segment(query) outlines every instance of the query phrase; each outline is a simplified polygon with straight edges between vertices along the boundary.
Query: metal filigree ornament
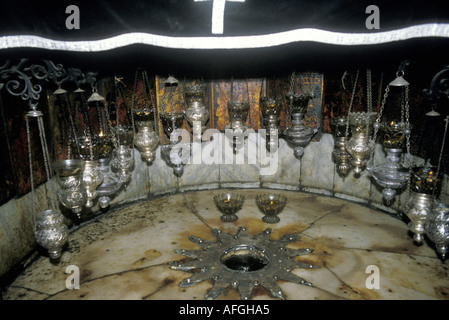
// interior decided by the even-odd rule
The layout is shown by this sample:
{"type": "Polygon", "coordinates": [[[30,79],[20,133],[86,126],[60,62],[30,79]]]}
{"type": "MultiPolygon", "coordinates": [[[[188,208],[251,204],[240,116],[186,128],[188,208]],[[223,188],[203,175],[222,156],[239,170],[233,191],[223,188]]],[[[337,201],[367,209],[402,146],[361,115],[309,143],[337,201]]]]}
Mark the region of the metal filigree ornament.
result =
{"type": "Polygon", "coordinates": [[[313,285],[304,279],[292,273],[293,269],[300,268],[310,269],[320,267],[295,260],[295,257],[311,253],[312,249],[287,249],[287,245],[299,239],[299,234],[287,234],[278,240],[270,240],[271,229],[267,229],[253,237],[247,231],[245,227],[240,227],[234,237],[217,229],[211,230],[218,242],[209,241],[193,236],[189,240],[200,246],[204,250],[192,250],[178,249],[174,252],[187,257],[191,260],[174,261],[170,264],[171,268],[193,273],[193,276],[182,281],[178,286],[189,287],[206,280],[214,280],[213,287],[206,292],[205,298],[209,300],[217,298],[226,288],[230,286],[238,290],[242,300],[251,299],[255,287],[265,287],[275,298],[286,299],[277,281],[282,280],[309,286],[313,285]]]}
{"type": "Polygon", "coordinates": [[[290,89],[286,96],[287,102],[287,127],[283,134],[283,136],[289,145],[293,148],[295,157],[300,160],[304,153],[304,148],[308,146],[313,136],[318,132],[317,128],[308,127],[304,123],[304,117],[307,112],[308,105],[313,96],[310,94],[295,93],[295,87],[296,77],[293,72],[290,82],[290,89]]]}

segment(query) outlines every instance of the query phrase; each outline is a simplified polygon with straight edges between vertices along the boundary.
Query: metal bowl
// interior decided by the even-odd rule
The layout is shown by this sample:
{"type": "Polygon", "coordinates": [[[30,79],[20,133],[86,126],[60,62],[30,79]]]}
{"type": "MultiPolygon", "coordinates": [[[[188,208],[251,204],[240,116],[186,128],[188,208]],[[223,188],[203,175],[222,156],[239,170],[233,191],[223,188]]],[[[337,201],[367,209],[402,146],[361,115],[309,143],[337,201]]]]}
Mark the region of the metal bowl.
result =
{"type": "Polygon", "coordinates": [[[234,193],[222,193],[214,196],[214,201],[217,207],[223,214],[220,219],[224,222],[234,222],[239,218],[234,214],[241,209],[244,200],[244,196],[242,194],[234,193]]]}
{"type": "Polygon", "coordinates": [[[265,215],[262,220],[267,223],[276,223],[280,221],[280,219],[277,215],[283,210],[287,202],[287,198],[279,194],[264,194],[256,196],[256,203],[259,208],[265,215]]]}

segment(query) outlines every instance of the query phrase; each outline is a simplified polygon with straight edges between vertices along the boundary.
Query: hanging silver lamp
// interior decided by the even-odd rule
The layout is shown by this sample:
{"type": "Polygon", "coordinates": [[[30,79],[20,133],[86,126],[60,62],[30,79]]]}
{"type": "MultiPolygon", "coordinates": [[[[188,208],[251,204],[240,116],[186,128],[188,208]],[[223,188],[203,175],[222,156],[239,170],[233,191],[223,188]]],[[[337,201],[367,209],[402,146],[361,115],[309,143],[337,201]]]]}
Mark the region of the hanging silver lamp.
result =
{"type": "Polygon", "coordinates": [[[338,173],[341,177],[346,177],[352,167],[350,161],[351,157],[346,150],[345,146],[350,137],[350,131],[346,137],[347,117],[336,117],[331,119],[330,124],[331,130],[333,135],[334,143],[334,148],[332,154],[332,160],[336,165],[336,169],[338,173]]]}
{"type": "Polygon", "coordinates": [[[445,260],[448,249],[449,241],[449,207],[442,203],[438,202],[433,209],[429,215],[427,223],[425,225],[425,231],[430,240],[435,244],[437,251],[440,255],[443,261],[445,260]]]}
{"type": "Polygon", "coordinates": [[[206,84],[202,82],[198,82],[196,83],[189,83],[185,84],[184,89],[184,95],[185,101],[187,108],[184,112],[185,118],[192,129],[192,133],[197,141],[201,141],[201,134],[205,131],[207,123],[209,119],[209,112],[206,105],[206,84]]]}
{"type": "Polygon", "coordinates": [[[68,238],[68,229],[63,220],[63,216],[60,210],[51,209],[40,212],[36,216],[36,230],[35,235],[37,244],[48,250],[49,257],[52,259],[57,259],[61,256],[61,252],[63,247],[67,242],[68,238]]]}
{"type": "Polygon", "coordinates": [[[318,129],[305,126],[303,120],[306,113],[309,102],[312,97],[311,95],[297,94],[290,92],[286,95],[287,101],[288,114],[291,116],[291,126],[283,132],[283,136],[289,145],[293,148],[295,157],[300,160],[304,153],[304,149],[310,142],[312,138],[318,131],[318,129]]]}
{"type": "Polygon", "coordinates": [[[373,150],[374,150],[375,142],[371,139],[371,135],[376,117],[376,112],[353,112],[348,114],[351,133],[351,137],[345,145],[346,150],[351,157],[350,162],[355,174],[359,174],[364,170],[373,150]]]}
{"type": "Polygon", "coordinates": [[[398,190],[404,187],[409,178],[409,172],[401,163],[401,155],[405,146],[405,137],[406,123],[392,121],[389,123],[384,123],[380,126],[383,133],[383,146],[387,154],[387,162],[370,168],[368,169],[377,184],[383,188],[382,194],[388,205],[393,200],[398,190]]]}

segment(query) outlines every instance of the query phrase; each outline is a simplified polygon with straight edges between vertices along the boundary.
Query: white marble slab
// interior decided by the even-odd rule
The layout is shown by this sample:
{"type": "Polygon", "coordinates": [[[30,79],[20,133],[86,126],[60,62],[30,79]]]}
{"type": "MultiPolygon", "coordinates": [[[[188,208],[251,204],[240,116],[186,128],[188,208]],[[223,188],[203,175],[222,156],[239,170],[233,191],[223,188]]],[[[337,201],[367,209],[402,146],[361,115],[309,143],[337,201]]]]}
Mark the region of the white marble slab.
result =
{"type": "MultiPolygon", "coordinates": [[[[318,265],[318,269],[293,269],[293,273],[312,283],[310,287],[286,281],[278,282],[286,297],[293,300],[308,299],[447,299],[449,295],[449,280],[447,268],[438,258],[434,250],[427,243],[417,248],[408,235],[406,223],[388,215],[361,205],[335,198],[293,191],[262,189],[219,189],[183,193],[139,202],[102,216],[95,221],[81,227],[71,233],[69,245],[58,264],[51,263],[44,255],[35,261],[5,290],[4,299],[96,299],[201,300],[213,284],[213,280],[206,280],[185,289],[177,285],[192,274],[170,269],[169,263],[175,261],[186,261],[186,257],[175,253],[174,249],[202,249],[188,238],[193,235],[211,241],[217,241],[210,230],[217,228],[231,235],[244,225],[252,236],[268,228],[272,229],[270,240],[276,240],[287,234],[299,234],[299,239],[287,245],[288,249],[311,248],[312,252],[294,260],[318,265]],[[269,192],[281,193],[289,198],[286,207],[279,215],[281,219],[277,224],[267,224],[261,220],[262,215],[255,203],[255,197],[259,194],[269,192]],[[245,195],[244,205],[237,214],[239,219],[231,224],[223,222],[213,200],[213,195],[229,191],[239,192],[245,195]],[[78,266],[81,273],[80,289],[66,290],[65,283],[68,276],[64,269],[70,265],[78,266]],[[369,265],[376,265],[380,271],[380,289],[367,288],[366,281],[370,274],[365,271],[369,265]]],[[[262,286],[254,291],[254,299],[275,299],[262,286]]],[[[238,299],[239,295],[236,289],[230,287],[218,299],[238,299]]]]}

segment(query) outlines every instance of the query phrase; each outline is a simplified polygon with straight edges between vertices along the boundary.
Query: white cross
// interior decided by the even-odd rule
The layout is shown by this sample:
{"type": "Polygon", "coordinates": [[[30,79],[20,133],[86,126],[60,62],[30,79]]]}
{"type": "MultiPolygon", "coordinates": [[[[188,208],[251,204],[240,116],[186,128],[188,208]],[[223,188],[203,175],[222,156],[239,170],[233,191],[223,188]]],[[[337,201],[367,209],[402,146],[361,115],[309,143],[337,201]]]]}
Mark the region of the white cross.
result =
{"type": "MultiPolygon", "coordinates": [[[[224,16],[225,5],[226,1],[239,2],[245,2],[245,0],[212,0],[213,2],[212,17],[212,33],[215,34],[223,34],[224,16]]],[[[211,0],[193,0],[196,2],[211,1],[211,0]]]]}

